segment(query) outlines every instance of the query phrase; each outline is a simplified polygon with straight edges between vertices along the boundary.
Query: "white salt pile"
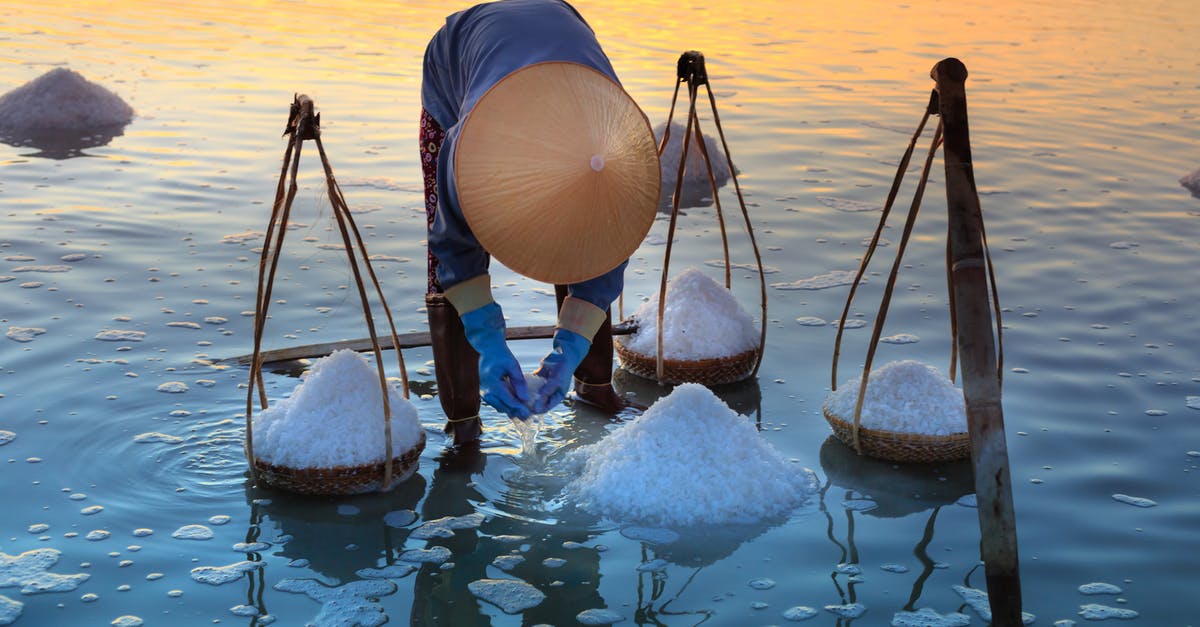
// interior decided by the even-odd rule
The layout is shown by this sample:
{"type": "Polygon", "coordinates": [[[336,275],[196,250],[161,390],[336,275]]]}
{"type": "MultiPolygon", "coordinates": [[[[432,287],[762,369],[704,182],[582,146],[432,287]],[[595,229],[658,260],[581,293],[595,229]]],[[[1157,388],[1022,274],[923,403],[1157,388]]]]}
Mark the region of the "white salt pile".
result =
{"type": "MultiPolygon", "coordinates": [[[[860,426],[873,429],[928,435],[947,435],[966,432],[965,404],[961,391],[934,367],[912,360],[905,360],[890,363],[871,372],[860,418],[860,426]]],[[[856,377],[838,386],[837,390],[828,396],[824,405],[825,411],[847,421],[852,421],[862,377],[856,377]]]]}
{"type": "Polygon", "coordinates": [[[0,129],[18,133],[37,133],[57,131],[82,131],[128,124],[134,116],[134,110],[116,94],[101,86],[89,81],[77,72],[64,68],[56,68],[0,97],[0,129]]]}
{"type": "MultiPolygon", "coordinates": [[[[667,283],[666,306],[663,315],[663,358],[690,361],[736,355],[759,348],[760,332],[750,315],[741,307],[731,292],[695,267],[690,267],[667,283]]],[[[655,294],[635,311],[632,317],[638,324],[637,333],[613,338],[625,348],[640,355],[657,356],[657,345],[659,294],[655,294]]]]}
{"type": "Polygon", "coordinates": [[[1200,197],[1200,169],[1197,170],[1181,178],[1179,182],[1194,195],[1200,197]]]}
{"type": "MultiPolygon", "coordinates": [[[[377,371],[362,355],[350,350],[340,350],[316,361],[288,398],[280,400],[253,418],[252,426],[255,454],[265,463],[292,468],[330,468],[340,466],[357,466],[384,462],[385,444],[382,398],[377,371]]],[[[415,406],[389,385],[393,457],[398,457],[419,444],[422,433],[415,406]]]]}
{"type": "Polygon", "coordinates": [[[566,496],[583,508],[614,520],[645,522],[661,526],[686,526],[700,524],[749,523],[785,514],[805,500],[818,489],[814,472],[782,457],[758,432],[751,420],[734,412],[705,386],[690,383],[677,386],[668,396],[660,399],[643,414],[595,444],[578,449],[569,460],[583,466],[565,489],[566,496]]]}
{"type": "MultiPolygon", "coordinates": [[[[673,121],[671,125],[671,136],[660,157],[660,164],[664,194],[673,193],[683,148],[683,138],[687,130],[684,125],[673,121]]],[[[711,193],[711,186],[701,152],[696,142],[693,128],[693,135],[688,147],[688,157],[683,180],[685,190],[693,190],[700,193],[711,193]]],[[[717,187],[724,185],[730,179],[731,174],[725,154],[717,140],[706,133],[703,137],[717,187]]],[[[660,144],[667,124],[661,123],[655,129],[656,142],[660,144]]]]}

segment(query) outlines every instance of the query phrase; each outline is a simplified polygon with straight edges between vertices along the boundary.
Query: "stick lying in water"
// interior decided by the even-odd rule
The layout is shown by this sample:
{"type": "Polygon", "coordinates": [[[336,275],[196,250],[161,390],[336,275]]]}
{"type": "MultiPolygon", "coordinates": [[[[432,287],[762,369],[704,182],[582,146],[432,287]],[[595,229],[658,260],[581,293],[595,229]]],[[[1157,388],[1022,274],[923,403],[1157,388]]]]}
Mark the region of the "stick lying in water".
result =
{"type": "MultiPolygon", "coordinates": [[[[264,351],[259,354],[263,363],[270,363],[325,356],[337,350],[346,349],[361,351],[373,349],[370,337],[349,340],[321,343],[264,351]]],[[[506,339],[511,340],[538,339],[552,339],[555,328],[552,324],[537,326],[511,327],[506,329],[506,339]]],[[[396,335],[400,349],[430,346],[430,332],[415,332],[396,335]]],[[[637,332],[637,323],[631,319],[612,325],[612,334],[617,335],[626,335],[637,332]]],[[[248,354],[218,360],[217,364],[234,362],[241,365],[250,364],[254,355],[248,354]]],[[[395,348],[390,336],[378,337],[380,349],[391,349],[395,348]]]]}

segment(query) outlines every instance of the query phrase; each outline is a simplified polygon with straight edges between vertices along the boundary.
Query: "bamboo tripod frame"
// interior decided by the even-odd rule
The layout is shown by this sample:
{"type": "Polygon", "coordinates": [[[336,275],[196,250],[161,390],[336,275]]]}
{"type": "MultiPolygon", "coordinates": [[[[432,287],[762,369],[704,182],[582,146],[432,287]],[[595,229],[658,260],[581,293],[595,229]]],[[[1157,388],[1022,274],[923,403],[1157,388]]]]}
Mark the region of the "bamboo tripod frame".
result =
{"type": "Polygon", "coordinates": [[[725,288],[731,289],[731,266],[726,226],[716,182],[697,112],[697,100],[699,88],[703,84],[707,94],[714,123],[720,139],[756,262],[760,281],[761,320],[759,348],[750,377],[757,375],[765,348],[767,317],[767,292],[763,265],[751,222],[722,127],[707,73],[703,54],[697,51],[686,51],[677,61],[677,76],[669,114],[658,149],[660,158],[670,138],[671,124],[678,99],[680,85],[686,83],[688,87],[688,114],[674,189],[661,280],[657,317],[656,358],[656,377],[661,384],[664,378],[663,320],[666,306],[670,259],[679,211],[683,180],[688,160],[689,147],[694,140],[704,163],[713,198],[721,235],[725,268],[725,288]]]}
{"type": "MultiPolygon", "coordinates": [[[[392,316],[376,274],[370,263],[366,246],[333,173],[320,136],[320,118],[311,99],[301,94],[294,96],[285,133],[288,142],[260,258],[254,324],[253,345],[246,405],[245,452],[253,479],[257,479],[252,426],[255,391],[257,389],[260,406],[265,410],[268,404],[262,372],[263,360],[262,343],[275,277],[293,203],[298,190],[297,177],[303,141],[312,139],[316,144],[323,168],[328,195],[358,291],[365,321],[368,329],[381,391],[384,416],[385,445],[383,491],[390,489],[393,476],[392,433],[390,395],[379,341],[356,251],[361,255],[361,259],[387,319],[393,346],[400,347],[392,316]]],[[[396,354],[401,377],[403,398],[409,398],[409,386],[402,351],[396,349],[396,354]]]]}

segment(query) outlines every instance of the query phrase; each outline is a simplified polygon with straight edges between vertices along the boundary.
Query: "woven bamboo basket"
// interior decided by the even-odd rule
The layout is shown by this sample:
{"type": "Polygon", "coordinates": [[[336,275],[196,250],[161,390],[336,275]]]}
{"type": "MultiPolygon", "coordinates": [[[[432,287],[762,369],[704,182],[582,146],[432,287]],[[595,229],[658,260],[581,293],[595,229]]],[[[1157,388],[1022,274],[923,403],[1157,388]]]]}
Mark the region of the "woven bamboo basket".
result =
{"type": "MultiPolygon", "coordinates": [[[[663,383],[674,385],[684,383],[697,383],[709,386],[726,384],[744,380],[752,374],[758,361],[762,349],[752,349],[732,356],[694,360],[663,359],[663,383]]],[[[636,352],[624,347],[618,340],[613,343],[620,365],[626,370],[641,377],[658,381],[656,357],[636,352]]]]}
{"type": "MultiPolygon", "coordinates": [[[[382,491],[385,470],[383,462],[353,466],[339,466],[328,468],[297,468],[269,464],[256,457],[253,461],[261,479],[276,488],[309,495],[345,495],[382,491]]],[[[393,460],[392,479],[389,490],[407,480],[417,469],[420,455],[424,449],[426,442],[426,435],[422,432],[418,441],[414,446],[393,460]]]]}
{"type": "MultiPolygon", "coordinates": [[[[944,435],[928,435],[866,428],[860,425],[858,430],[859,440],[863,455],[898,462],[921,463],[948,462],[969,458],[971,450],[969,436],[967,432],[944,435]]],[[[854,426],[852,421],[847,421],[823,408],[823,413],[837,438],[849,447],[854,448],[854,426]]]]}

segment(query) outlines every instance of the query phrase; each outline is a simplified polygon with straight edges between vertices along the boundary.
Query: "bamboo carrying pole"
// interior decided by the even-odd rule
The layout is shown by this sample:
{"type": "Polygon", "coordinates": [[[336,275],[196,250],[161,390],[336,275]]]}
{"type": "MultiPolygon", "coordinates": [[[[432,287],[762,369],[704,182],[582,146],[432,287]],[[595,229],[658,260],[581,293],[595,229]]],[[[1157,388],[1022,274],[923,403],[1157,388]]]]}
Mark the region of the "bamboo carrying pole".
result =
{"type": "Polygon", "coordinates": [[[939,96],[939,110],[944,131],[944,158],[949,219],[948,236],[948,257],[953,311],[970,438],[981,535],[981,551],[984,562],[993,625],[1002,627],[1022,625],[1022,611],[1015,520],[1001,401],[1000,366],[992,330],[1000,327],[998,319],[993,327],[989,296],[990,263],[985,264],[985,249],[982,213],[973,173],[965,92],[966,68],[957,58],[946,58],[930,70],[939,96]]]}

